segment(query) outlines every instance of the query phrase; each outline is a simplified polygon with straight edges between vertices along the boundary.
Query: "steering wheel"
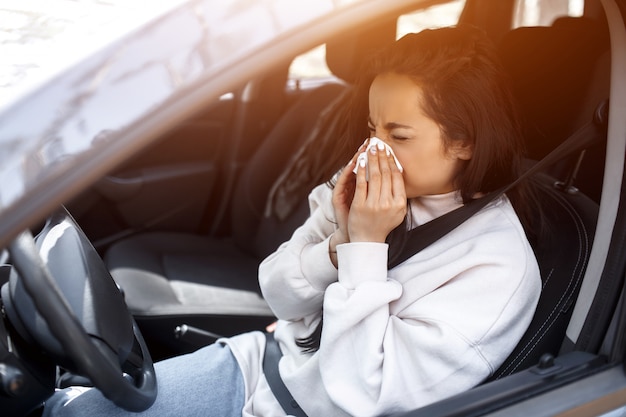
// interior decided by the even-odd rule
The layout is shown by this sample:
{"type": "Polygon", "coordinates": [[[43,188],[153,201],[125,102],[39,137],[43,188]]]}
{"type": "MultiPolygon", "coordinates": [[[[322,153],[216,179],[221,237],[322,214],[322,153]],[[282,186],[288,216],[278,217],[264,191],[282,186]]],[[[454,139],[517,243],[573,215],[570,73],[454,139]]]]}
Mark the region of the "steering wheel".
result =
{"type": "Polygon", "coordinates": [[[35,342],[61,366],[74,373],[87,377],[105,396],[119,407],[136,412],[146,410],[154,403],[157,393],[157,383],[152,360],[142,336],[127,308],[121,292],[88,239],[66,210],[62,209],[50,217],[35,239],[30,232],[24,232],[13,241],[9,248],[10,256],[14,267],[8,284],[2,287],[2,298],[9,321],[24,338],[35,342]]]}

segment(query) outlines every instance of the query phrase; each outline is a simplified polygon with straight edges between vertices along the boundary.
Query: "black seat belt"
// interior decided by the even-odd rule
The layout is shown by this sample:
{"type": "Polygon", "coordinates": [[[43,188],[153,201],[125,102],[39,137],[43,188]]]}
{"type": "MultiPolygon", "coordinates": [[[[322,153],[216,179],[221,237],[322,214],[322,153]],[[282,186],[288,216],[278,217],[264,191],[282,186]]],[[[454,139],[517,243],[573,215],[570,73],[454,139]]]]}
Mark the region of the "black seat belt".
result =
{"type": "Polygon", "coordinates": [[[278,343],[275,339],[273,333],[265,332],[266,343],[263,361],[263,372],[272,392],[287,415],[299,417],[307,417],[306,413],[302,410],[289,391],[280,377],[278,364],[282,354],[278,343]]]}
{"type": "MultiPolygon", "coordinates": [[[[584,125],[552,151],[510,184],[472,201],[450,212],[412,229],[399,254],[389,261],[389,269],[398,265],[436,241],[457,227],[492,201],[521,182],[554,163],[577,151],[581,151],[585,149],[603,136],[608,114],[608,101],[604,101],[598,107],[592,120],[584,125]]],[[[302,410],[282,381],[279,372],[278,363],[282,355],[280,348],[272,333],[266,333],[266,345],[263,363],[263,370],[266,379],[274,395],[286,413],[298,417],[306,417],[306,413],[302,410]]]]}

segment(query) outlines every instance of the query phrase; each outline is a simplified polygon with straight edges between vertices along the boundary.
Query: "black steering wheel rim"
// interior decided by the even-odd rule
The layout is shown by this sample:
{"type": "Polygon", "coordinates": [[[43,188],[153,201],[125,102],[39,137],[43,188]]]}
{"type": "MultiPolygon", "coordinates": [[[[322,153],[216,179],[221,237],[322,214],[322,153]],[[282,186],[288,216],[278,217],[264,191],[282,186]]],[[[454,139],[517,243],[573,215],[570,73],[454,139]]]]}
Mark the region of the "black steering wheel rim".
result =
{"type": "Polygon", "coordinates": [[[155,402],[157,393],[157,382],[152,360],[146,345],[136,324],[133,319],[133,329],[134,341],[139,347],[142,359],[139,367],[134,370],[132,377],[124,373],[121,366],[115,363],[97,347],[73,312],[70,306],[40,255],[30,232],[26,231],[19,235],[9,246],[9,250],[13,265],[18,273],[25,290],[31,298],[36,308],[46,323],[51,333],[75,363],[81,374],[89,378],[94,385],[102,392],[104,396],[120,407],[130,411],[139,412],[147,409],[155,402]]]}

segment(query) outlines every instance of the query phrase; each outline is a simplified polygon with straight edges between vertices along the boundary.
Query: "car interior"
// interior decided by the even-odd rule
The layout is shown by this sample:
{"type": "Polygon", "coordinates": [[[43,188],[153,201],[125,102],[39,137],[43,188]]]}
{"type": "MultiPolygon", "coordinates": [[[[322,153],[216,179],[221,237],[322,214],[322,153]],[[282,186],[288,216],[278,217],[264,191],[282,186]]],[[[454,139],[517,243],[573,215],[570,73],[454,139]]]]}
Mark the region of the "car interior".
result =
{"type": "MultiPolygon", "coordinates": [[[[604,364],[609,360],[601,355],[612,312],[617,304],[623,278],[618,271],[605,271],[594,287],[604,296],[599,300],[591,294],[576,341],[567,334],[587,276],[602,199],[605,165],[611,53],[607,21],[599,1],[587,0],[579,11],[548,11],[529,23],[524,20],[524,0],[428,1],[422,8],[380,20],[365,29],[328,39],[323,48],[327,73],[303,79],[293,73],[293,60],[289,60],[222,98],[166,133],[148,149],[123,164],[65,206],[97,250],[121,291],[154,360],[190,352],[221,337],[252,330],[263,330],[276,320],[257,287],[257,265],[293,233],[308,215],[307,195],[315,184],[327,181],[334,173],[296,166],[299,155],[323,135],[331,134],[346,120],[342,109],[365,58],[402,35],[401,22],[408,17],[419,22],[408,31],[420,30],[420,18],[432,25],[432,12],[448,8],[456,23],[481,26],[496,44],[520,108],[529,168],[565,142],[568,152],[561,152],[559,160],[535,176],[551,238],[531,242],[540,265],[543,290],[533,322],[512,354],[484,385],[445,402],[420,409],[406,415],[451,415],[462,410],[467,416],[484,406],[480,399],[499,395],[499,405],[509,403],[514,397],[561,383],[561,374],[604,364]]],[[[82,382],[69,372],[59,386],[82,382]]],[[[335,155],[338,167],[352,155],[335,155]]],[[[45,240],[45,227],[38,237],[45,240]]]]}
{"type": "MultiPolygon", "coordinates": [[[[223,181],[209,171],[210,181],[204,181],[205,175],[197,174],[198,181],[176,189],[175,193],[186,192],[211,207],[195,230],[167,226],[167,222],[143,231],[131,231],[127,237],[107,241],[103,251],[106,264],[114,278],[124,291],[127,303],[157,357],[181,353],[221,336],[264,327],[275,319],[260,294],[256,274],[259,262],[287,239],[308,214],[307,195],[314,185],[329,179],[333,172],[324,173],[302,187],[283,186],[296,152],[325,131],[319,127],[333,125],[322,116],[326,110],[334,119],[343,117],[339,111],[328,111],[345,104],[342,99],[354,81],[363,58],[396,39],[398,18],[372,26],[361,32],[334,38],[326,43],[326,63],[333,76],[312,86],[287,89],[288,63],[248,89],[221,103],[212,112],[217,120],[228,107],[233,114],[228,118],[237,128],[220,127],[221,131],[235,132],[234,141],[238,148],[225,151],[222,171],[227,178],[223,181]],[[271,210],[271,192],[282,187],[289,195],[280,201],[284,213],[271,210]],[[278,97],[276,106],[267,106],[268,97],[278,97]],[[221,190],[213,189],[218,183],[224,184],[221,190]],[[214,202],[211,195],[220,195],[214,202]],[[251,138],[261,138],[257,144],[251,138]]],[[[581,126],[592,119],[597,107],[608,95],[607,59],[609,51],[607,30],[600,18],[559,16],[548,26],[520,27],[508,32],[491,30],[498,35],[498,47],[520,105],[525,124],[529,160],[538,161],[581,126]]],[[[598,204],[603,171],[603,140],[599,139],[584,150],[550,168],[550,174],[564,184],[564,197],[584,195],[598,204]]],[[[182,132],[197,128],[205,143],[217,129],[203,114],[204,120],[194,120],[160,142],[153,150],[131,162],[104,181],[133,184],[147,182],[160,163],[174,164],[171,160],[161,161],[168,149],[187,145],[195,147],[202,138],[181,139],[182,132]],[[144,178],[131,179],[132,173],[143,173],[144,178]]],[[[164,201],[176,200],[176,194],[165,199],[158,193],[153,201],[142,201],[134,213],[124,205],[134,203],[119,197],[120,205],[98,204],[107,208],[107,217],[143,216],[164,201]]],[[[90,225],[101,223],[79,215],[76,219],[91,238],[90,225]]],[[[583,224],[589,236],[593,236],[593,218],[583,224]]],[[[459,21],[470,20],[471,15],[466,9],[460,14],[459,21]]],[[[220,170],[219,162],[210,160],[211,169],[220,170]]],[[[192,166],[187,171],[200,172],[192,166]]]]}

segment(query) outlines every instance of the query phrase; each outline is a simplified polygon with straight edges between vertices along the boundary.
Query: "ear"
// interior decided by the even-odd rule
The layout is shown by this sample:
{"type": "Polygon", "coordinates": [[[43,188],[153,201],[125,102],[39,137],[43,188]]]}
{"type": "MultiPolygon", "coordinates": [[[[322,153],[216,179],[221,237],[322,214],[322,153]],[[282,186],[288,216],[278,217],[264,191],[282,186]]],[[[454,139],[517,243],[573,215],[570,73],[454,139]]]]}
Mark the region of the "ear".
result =
{"type": "Polygon", "coordinates": [[[455,158],[462,160],[470,160],[473,155],[473,144],[468,142],[464,142],[454,145],[450,151],[451,155],[455,158]]]}

